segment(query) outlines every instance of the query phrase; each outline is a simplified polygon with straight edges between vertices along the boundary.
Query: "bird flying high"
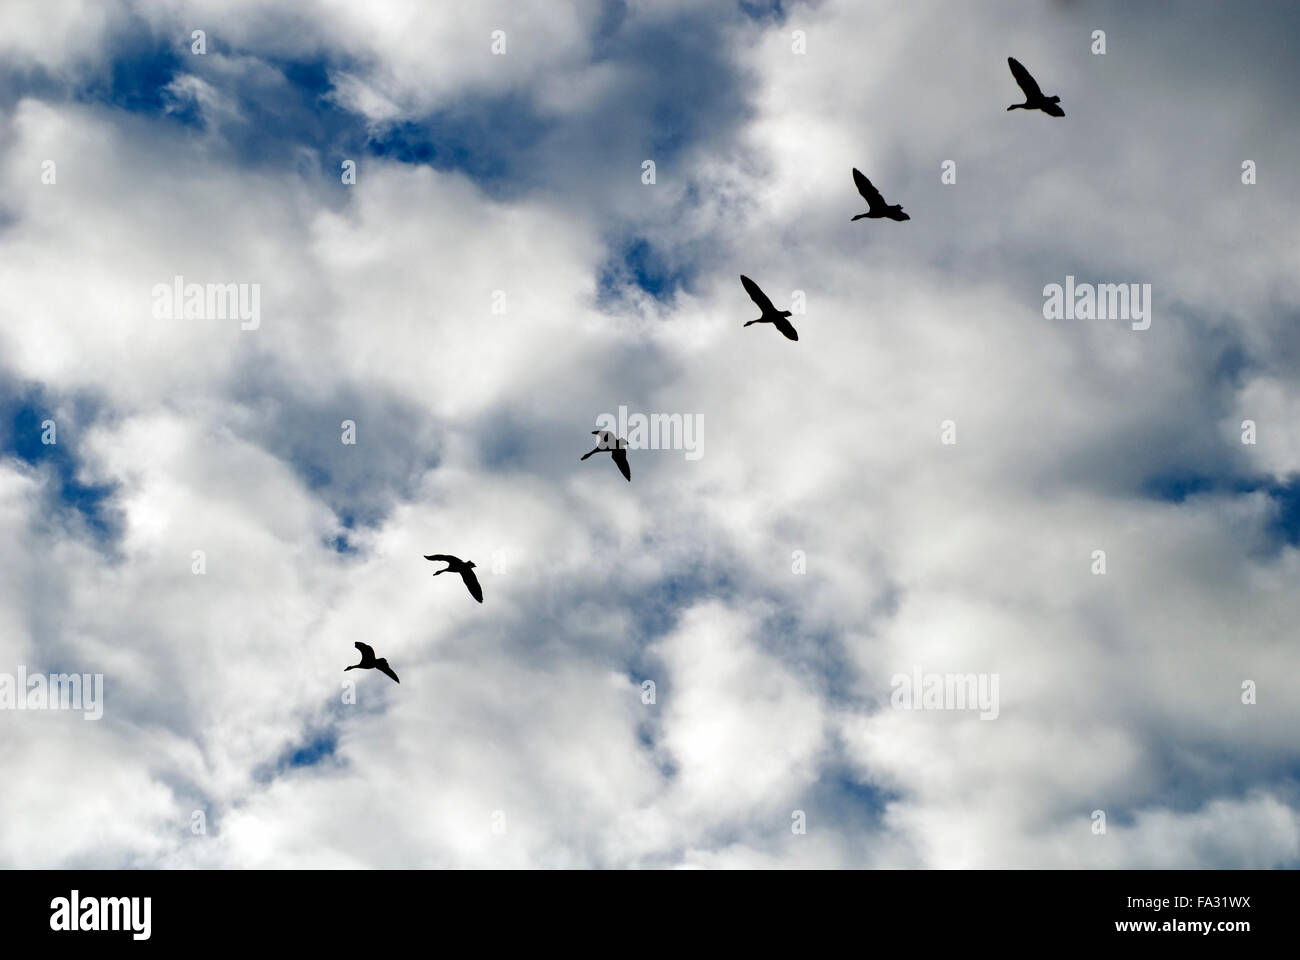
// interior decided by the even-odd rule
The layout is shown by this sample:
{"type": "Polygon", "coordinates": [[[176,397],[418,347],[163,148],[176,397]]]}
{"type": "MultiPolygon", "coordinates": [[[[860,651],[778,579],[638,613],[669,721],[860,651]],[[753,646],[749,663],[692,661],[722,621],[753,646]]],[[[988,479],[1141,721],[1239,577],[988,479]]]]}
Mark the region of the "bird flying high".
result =
{"type": "Polygon", "coordinates": [[[855,185],[862,196],[867,202],[869,206],[868,212],[851,217],[851,222],[863,218],[870,218],[875,219],[886,218],[901,222],[910,220],[910,216],[904,213],[900,204],[887,205],[882,195],[858,169],[853,168],[852,172],[855,185]]]}
{"type": "Polygon", "coordinates": [[[771,301],[752,280],[742,274],[740,278],[746,291],[754,302],[759,306],[763,316],[742,325],[746,327],[754,323],[772,323],[788,340],[798,341],[798,335],[795,329],[786,318],[792,315],[791,311],[777,311],[771,301]]]}
{"type": "Polygon", "coordinates": [[[585,460],[598,452],[609,452],[613,460],[627,481],[631,481],[630,467],[627,459],[625,439],[617,437],[613,432],[605,430],[593,430],[591,434],[599,436],[599,441],[597,447],[582,456],[579,460],[585,460]]]}
{"type": "Polygon", "coordinates": [[[450,555],[425,555],[424,558],[431,561],[448,563],[447,567],[434,573],[433,577],[448,572],[454,572],[459,573],[470,593],[478,603],[483,603],[483,595],[481,586],[473,570],[476,565],[471,561],[464,561],[450,555]]]}
{"type": "Polygon", "coordinates": [[[1060,96],[1045,97],[1037,83],[1024,66],[1015,59],[1009,57],[1008,61],[1012,74],[1026,97],[1026,102],[1009,106],[1006,110],[1023,109],[1037,109],[1056,117],[1065,117],[1064,110],[1059,106],[1060,96]]]}
{"type": "Polygon", "coordinates": [[[345,672],[355,669],[378,669],[396,682],[400,683],[398,676],[390,667],[385,658],[376,658],[372,647],[362,642],[355,642],[355,647],[360,651],[362,659],[360,663],[345,668],[345,672]]]}

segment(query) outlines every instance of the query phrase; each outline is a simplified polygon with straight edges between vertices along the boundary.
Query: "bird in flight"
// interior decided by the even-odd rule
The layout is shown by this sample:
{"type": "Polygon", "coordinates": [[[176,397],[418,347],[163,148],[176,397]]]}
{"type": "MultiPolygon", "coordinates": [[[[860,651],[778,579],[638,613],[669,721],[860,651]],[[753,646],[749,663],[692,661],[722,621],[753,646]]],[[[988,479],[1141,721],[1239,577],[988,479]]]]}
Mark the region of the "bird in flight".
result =
{"type": "Polygon", "coordinates": [[[400,683],[398,676],[390,667],[385,658],[375,658],[373,647],[361,642],[355,642],[355,647],[360,651],[362,659],[360,663],[345,668],[345,672],[355,669],[378,669],[396,682],[400,683]]]}
{"type": "Polygon", "coordinates": [[[592,430],[593,434],[600,438],[597,447],[582,456],[579,460],[585,460],[598,452],[609,452],[613,460],[626,480],[631,481],[630,467],[627,459],[626,446],[626,439],[618,438],[612,431],[602,430],[592,430]]]}
{"type": "Polygon", "coordinates": [[[851,217],[851,221],[866,218],[877,219],[886,218],[901,222],[910,220],[910,216],[904,212],[900,204],[890,205],[886,204],[882,195],[860,171],[855,168],[852,171],[855,184],[859,192],[869,205],[868,212],[851,217]]]}
{"type": "Polygon", "coordinates": [[[1065,117],[1064,110],[1059,106],[1060,96],[1045,97],[1037,83],[1024,66],[1015,59],[1009,57],[1008,61],[1012,74],[1026,97],[1026,102],[1009,106],[1006,110],[1023,109],[1029,110],[1037,109],[1056,117],[1065,117]]]}
{"type": "Polygon", "coordinates": [[[742,274],[740,278],[746,291],[762,312],[762,316],[743,325],[747,327],[753,323],[768,322],[773,323],[780,332],[788,339],[794,341],[798,341],[798,335],[795,329],[786,318],[792,315],[791,311],[777,311],[770,300],[752,280],[742,274]]]}
{"type": "Polygon", "coordinates": [[[481,586],[473,570],[476,565],[471,561],[463,561],[456,557],[448,555],[425,555],[424,558],[431,561],[448,563],[447,567],[434,573],[433,577],[448,572],[454,572],[459,573],[470,593],[478,603],[483,603],[483,595],[481,586]]]}

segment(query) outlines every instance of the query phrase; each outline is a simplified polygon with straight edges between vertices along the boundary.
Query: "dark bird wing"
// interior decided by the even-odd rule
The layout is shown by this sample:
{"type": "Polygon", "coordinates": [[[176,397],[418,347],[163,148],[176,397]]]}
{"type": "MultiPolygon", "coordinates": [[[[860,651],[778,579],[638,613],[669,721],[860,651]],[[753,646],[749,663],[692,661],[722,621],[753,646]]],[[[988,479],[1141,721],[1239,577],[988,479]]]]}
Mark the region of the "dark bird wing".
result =
{"type": "Polygon", "coordinates": [[[390,667],[386,660],[387,659],[379,659],[376,663],[376,668],[390,677],[396,682],[401,683],[397,675],[390,667]]]}
{"type": "Polygon", "coordinates": [[[612,451],[612,458],[625,478],[629,481],[631,480],[630,468],[627,457],[626,450],[620,448],[612,451]]]}
{"type": "Polygon", "coordinates": [[[437,562],[456,563],[460,562],[458,558],[448,555],[425,555],[424,559],[437,562]]]}
{"type": "Polygon", "coordinates": [[[788,339],[794,341],[798,341],[798,335],[795,329],[786,318],[782,317],[773,321],[774,325],[788,339]]]}
{"type": "Polygon", "coordinates": [[[764,314],[777,312],[774,306],[768,298],[752,280],[742,274],[740,278],[746,291],[754,302],[760,307],[764,314]]]}
{"type": "Polygon", "coordinates": [[[374,651],[371,646],[362,642],[355,642],[354,645],[360,652],[363,659],[363,663],[369,662],[374,656],[374,651]]]}
{"type": "Polygon", "coordinates": [[[860,194],[872,209],[886,205],[883,196],[860,171],[854,168],[852,172],[855,184],[860,194]]]}
{"type": "Polygon", "coordinates": [[[1041,99],[1043,95],[1039,86],[1024,66],[1015,59],[1009,57],[1008,61],[1012,74],[1029,101],[1041,99]]]}
{"type": "Polygon", "coordinates": [[[472,569],[468,568],[461,571],[462,578],[470,593],[478,603],[483,603],[483,595],[481,586],[472,569]]]}

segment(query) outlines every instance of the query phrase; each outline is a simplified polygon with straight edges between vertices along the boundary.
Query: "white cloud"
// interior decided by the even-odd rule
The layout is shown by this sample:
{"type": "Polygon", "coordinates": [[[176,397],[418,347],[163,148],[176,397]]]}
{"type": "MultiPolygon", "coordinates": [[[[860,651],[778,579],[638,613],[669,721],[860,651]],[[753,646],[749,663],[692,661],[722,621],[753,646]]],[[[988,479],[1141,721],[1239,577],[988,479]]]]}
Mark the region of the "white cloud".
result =
{"type": "MultiPolygon", "coordinates": [[[[952,6],[801,5],[785,24],[725,19],[719,8],[632,5],[622,31],[704,26],[733,88],[698,90],[704,129],[659,100],[669,79],[616,56],[596,61],[589,6],[318,3],[310,31],[265,4],[176,3],[142,9],[162,36],[205,27],[213,52],[173,80],[173,94],[194,99],[208,127],[30,94],[4,108],[0,332],[11,395],[38,384],[85,483],[111,483],[121,533],[99,544],[57,496],[57,468],[9,459],[0,470],[0,525],[16,577],[0,586],[0,665],[59,661],[106,673],[106,718],[24,717],[2,741],[23,782],[0,801],[0,862],[11,865],[458,866],[1274,866],[1300,857],[1294,798],[1294,646],[1296,549],[1273,542],[1274,503],[1224,487],[1174,504],[1141,493],[1161,474],[1292,475],[1288,318],[1297,310],[1293,176],[1274,162],[1255,188],[1239,185],[1239,153],[1293,154],[1294,130],[1261,130],[1245,104],[1259,89],[1206,77],[1220,110],[1180,110],[1181,57],[1117,25],[1110,42],[1141,53],[1095,60],[1071,15],[981,4],[935,40],[952,6]],[[359,131],[511,93],[556,126],[530,142],[525,183],[361,155],[356,186],[338,183],[329,144],[290,144],[321,164],[237,163],[224,131],[259,122],[240,91],[279,92],[276,58],[327,54],[336,105],[356,112],[359,131]],[[595,417],[619,406],[704,415],[705,457],[634,451],[629,485],[603,456],[580,463],[595,417]],[[1153,329],[1042,319],[1041,288],[1066,275],[1155,285],[1153,329]],[[891,709],[889,677],[913,669],[1000,674],[1000,717],[891,709]],[[178,273],[195,282],[261,282],[263,323],[154,320],[149,291],[178,273]],[[629,237],[641,237],[691,279],[669,296],[600,288],[601,273],[629,237]],[[1065,121],[1008,113],[1010,52],[1064,99],[1065,121]],[[797,345],[758,325],[737,276],[743,271],[783,305],[805,290],[797,345]],[[857,221],[853,165],[913,214],[906,224],[857,221]],[[487,598],[482,607],[420,557],[438,551],[475,559],[487,598]],[[354,640],[370,642],[403,679],[351,671],[354,640]],[[642,186],[638,166],[656,142],[660,182],[642,186]],[[87,771],[82,791],[54,790],[70,768],[87,771]],[[1239,444],[1241,418],[1260,421],[1259,445],[1239,444]],[[497,24],[510,33],[506,58],[487,51],[497,24]],[[942,160],[958,160],[957,186],[938,182],[942,160]],[[808,55],[789,52],[793,27],[808,31],[808,55]],[[357,421],[357,446],[338,442],[343,419],[357,421]],[[207,811],[209,834],[189,832],[194,809],[207,811]],[[1108,811],[1108,835],[1091,833],[1093,810],[1108,811]],[[1242,681],[1259,683],[1258,704],[1241,704],[1242,681]],[[939,442],[944,419],[957,421],[957,445],[939,442]],[[808,835],[790,832],[792,811],[808,813],[808,835]],[[53,158],[59,183],[41,184],[41,161],[53,158]],[[1107,575],[1090,572],[1094,549],[1107,550],[1107,575]],[[295,766],[288,758],[315,747],[322,762],[295,766]],[[343,680],[356,680],[358,703],[340,703],[343,680]],[[1251,362],[1225,374],[1233,348],[1251,362]]],[[[55,23],[7,42],[66,75],[110,62],[109,27],[73,36],[55,23]]]]}

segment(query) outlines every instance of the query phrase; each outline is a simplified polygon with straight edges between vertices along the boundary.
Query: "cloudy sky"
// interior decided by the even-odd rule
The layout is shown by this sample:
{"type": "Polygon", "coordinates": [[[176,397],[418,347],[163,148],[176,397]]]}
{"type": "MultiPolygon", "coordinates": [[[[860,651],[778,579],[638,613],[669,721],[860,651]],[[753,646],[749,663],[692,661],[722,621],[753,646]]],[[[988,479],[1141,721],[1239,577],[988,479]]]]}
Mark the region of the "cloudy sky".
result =
{"type": "Polygon", "coordinates": [[[0,5],[0,673],[103,673],[104,715],[0,710],[0,865],[11,867],[1267,867],[1300,865],[1300,188],[1299,13],[1291,3],[632,0],[429,2],[422,0],[35,0],[0,5]],[[701,451],[632,450],[630,485],[603,455],[580,463],[598,417],[620,408],[698,418],[701,451]],[[1044,286],[1081,282],[1151,284],[1151,329],[1116,319],[1044,319],[1044,286]],[[896,709],[893,677],[911,673],[998,676],[999,712],[896,709]],[[260,285],[260,321],[155,316],[153,289],[184,282],[260,285]],[[802,291],[798,344],[753,320],[742,272],[784,308],[802,291]],[[860,167],[912,220],[862,221],[851,168],[860,167]],[[1006,57],[1022,60],[1067,116],[1022,112],[1006,57]],[[476,560],[486,597],[481,605],[420,556],[442,552],[476,560]],[[363,640],[402,676],[349,672],[363,640]]]}

